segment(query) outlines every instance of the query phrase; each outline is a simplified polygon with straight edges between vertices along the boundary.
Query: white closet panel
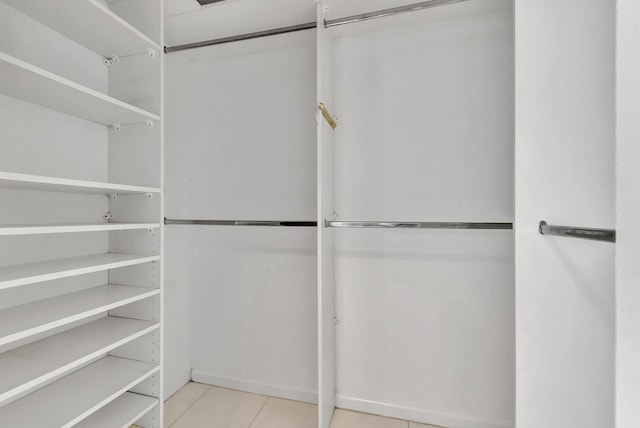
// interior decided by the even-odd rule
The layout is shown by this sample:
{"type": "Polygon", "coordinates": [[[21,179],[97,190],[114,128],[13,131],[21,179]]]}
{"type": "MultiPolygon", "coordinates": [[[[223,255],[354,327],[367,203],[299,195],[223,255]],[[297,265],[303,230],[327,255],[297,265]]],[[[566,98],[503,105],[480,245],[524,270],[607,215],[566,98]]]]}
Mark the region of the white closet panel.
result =
{"type": "Polygon", "coordinates": [[[609,243],[539,235],[538,224],[542,219],[554,224],[601,228],[616,228],[615,113],[615,2],[570,0],[560,2],[544,0],[535,2],[517,1],[515,10],[516,50],[516,246],[517,428],[526,428],[579,426],[585,428],[612,427],[616,425],[614,412],[615,340],[615,246],[609,243]]]}
{"type": "Polygon", "coordinates": [[[616,255],[616,349],[615,411],[617,428],[634,428],[640,424],[640,409],[637,404],[640,399],[640,367],[637,362],[640,351],[640,312],[638,308],[640,300],[640,288],[637,283],[640,276],[640,246],[640,229],[637,222],[640,217],[640,193],[637,186],[640,181],[640,170],[636,162],[640,157],[640,123],[637,119],[640,114],[640,76],[638,72],[640,63],[640,34],[637,30],[637,18],[640,14],[640,3],[634,0],[619,0],[617,4],[616,59],[616,88],[617,92],[616,107],[616,183],[616,226],[617,232],[616,255]]]}
{"type": "Polygon", "coordinates": [[[328,9],[322,2],[317,4],[317,20],[318,24],[317,37],[317,100],[319,109],[316,114],[317,122],[317,191],[318,205],[317,220],[318,252],[317,256],[318,270],[318,290],[317,294],[318,314],[318,396],[319,428],[329,428],[335,407],[336,385],[335,298],[335,257],[334,230],[323,227],[324,219],[333,220],[335,211],[334,198],[334,131],[320,109],[321,104],[330,114],[335,105],[333,81],[334,71],[332,31],[323,26],[328,9]]]}
{"type": "MultiPolygon", "coordinates": [[[[513,31],[512,4],[507,1],[472,1],[335,28],[335,109],[340,122],[335,134],[335,209],[338,221],[513,222],[513,162],[513,31]]],[[[337,406],[443,426],[467,428],[514,427],[514,252],[512,231],[393,229],[336,229],[337,406]]]]}

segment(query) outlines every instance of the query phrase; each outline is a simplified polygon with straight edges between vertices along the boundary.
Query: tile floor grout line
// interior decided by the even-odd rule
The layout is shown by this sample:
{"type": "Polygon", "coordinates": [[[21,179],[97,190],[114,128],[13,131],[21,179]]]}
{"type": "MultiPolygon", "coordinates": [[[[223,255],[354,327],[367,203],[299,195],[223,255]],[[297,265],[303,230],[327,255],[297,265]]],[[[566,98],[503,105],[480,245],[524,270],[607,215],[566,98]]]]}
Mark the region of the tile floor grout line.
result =
{"type": "MultiPolygon", "coordinates": [[[[207,385],[207,389],[182,412],[175,420],[168,428],[170,428],[174,426],[193,406],[202,399],[207,392],[213,387],[209,385],[207,385]]],[[[165,406],[166,402],[162,404],[165,406]]]]}
{"type": "Polygon", "coordinates": [[[271,398],[270,396],[263,396],[267,398],[266,399],[262,406],[250,423],[247,428],[251,428],[251,427],[255,422],[260,414],[261,414],[263,410],[266,406],[268,402],[271,398]]]}

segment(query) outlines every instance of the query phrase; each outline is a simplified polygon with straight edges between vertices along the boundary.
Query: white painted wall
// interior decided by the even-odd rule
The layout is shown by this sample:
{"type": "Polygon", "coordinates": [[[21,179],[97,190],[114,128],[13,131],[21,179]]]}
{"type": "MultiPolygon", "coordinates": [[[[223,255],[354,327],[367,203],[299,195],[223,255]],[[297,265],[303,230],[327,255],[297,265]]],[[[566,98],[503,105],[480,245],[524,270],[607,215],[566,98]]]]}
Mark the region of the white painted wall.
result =
{"type": "MultiPolygon", "coordinates": [[[[167,55],[166,213],[168,218],[315,220],[316,195],[315,112],[315,36],[310,32],[167,55]]],[[[187,380],[188,368],[192,367],[194,380],[309,401],[315,401],[317,382],[316,262],[315,229],[248,228],[167,226],[167,331],[166,342],[168,395],[187,380]]]]}
{"type": "Polygon", "coordinates": [[[537,229],[540,219],[550,223],[592,227],[611,228],[615,225],[614,132],[614,70],[615,2],[598,0],[535,1],[516,1],[515,14],[516,48],[516,279],[517,395],[517,428],[564,427],[601,428],[614,426],[614,246],[606,243],[540,236],[537,229]]]}
{"type": "Polygon", "coordinates": [[[640,124],[638,120],[640,116],[640,49],[640,35],[638,31],[637,18],[640,14],[640,4],[634,0],[618,0],[617,7],[617,193],[616,293],[616,428],[634,428],[640,425],[640,328],[640,288],[638,282],[640,271],[638,243],[640,239],[637,222],[640,217],[640,194],[638,185],[640,178],[637,159],[640,159],[640,124]]]}
{"type": "MultiPolygon", "coordinates": [[[[513,21],[510,1],[480,1],[445,7],[339,28],[335,44],[335,111],[340,124],[336,132],[336,207],[340,220],[447,221],[509,222],[513,220],[513,21]]],[[[368,230],[336,230],[337,334],[337,406],[450,427],[513,427],[514,414],[514,251],[512,231],[429,231],[372,229],[368,230]]]]}

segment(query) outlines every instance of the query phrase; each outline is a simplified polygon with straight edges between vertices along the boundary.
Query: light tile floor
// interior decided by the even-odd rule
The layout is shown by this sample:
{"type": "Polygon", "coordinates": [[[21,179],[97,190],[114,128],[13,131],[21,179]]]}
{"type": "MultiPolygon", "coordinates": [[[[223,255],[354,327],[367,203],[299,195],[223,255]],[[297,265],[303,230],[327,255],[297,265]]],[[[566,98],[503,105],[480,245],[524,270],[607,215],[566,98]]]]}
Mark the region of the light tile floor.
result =
{"type": "MultiPolygon", "coordinates": [[[[316,405],[243,392],[191,382],[183,387],[165,402],[165,428],[317,428],[316,405]]],[[[433,426],[339,409],[337,409],[332,420],[331,428],[438,428],[433,426]]]]}

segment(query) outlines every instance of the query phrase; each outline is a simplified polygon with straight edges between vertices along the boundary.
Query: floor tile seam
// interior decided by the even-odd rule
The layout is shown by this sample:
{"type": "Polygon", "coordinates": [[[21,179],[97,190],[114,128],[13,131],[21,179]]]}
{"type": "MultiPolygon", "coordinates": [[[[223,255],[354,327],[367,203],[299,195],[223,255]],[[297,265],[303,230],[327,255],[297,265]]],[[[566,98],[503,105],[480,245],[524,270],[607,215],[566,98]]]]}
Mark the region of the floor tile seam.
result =
{"type": "Polygon", "coordinates": [[[212,389],[212,386],[207,386],[207,387],[203,393],[186,408],[176,419],[169,427],[170,428],[174,427],[174,426],[190,409],[204,397],[204,395],[212,389]]]}
{"type": "Polygon", "coordinates": [[[264,409],[269,401],[272,397],[266,396],[264,396],[266,399],[263,404],[250,423],[247,428],[251,428],[256,421],[257,419],[264,409]]]}

